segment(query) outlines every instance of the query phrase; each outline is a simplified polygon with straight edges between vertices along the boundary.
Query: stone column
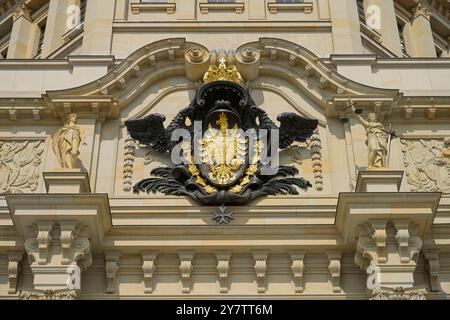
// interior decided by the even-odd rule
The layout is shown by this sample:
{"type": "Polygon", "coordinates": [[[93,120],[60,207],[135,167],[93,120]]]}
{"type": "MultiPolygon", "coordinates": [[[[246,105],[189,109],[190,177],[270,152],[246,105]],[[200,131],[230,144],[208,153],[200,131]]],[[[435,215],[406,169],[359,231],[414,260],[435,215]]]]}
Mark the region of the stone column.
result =
{"type": "Polygon", "coordinates": [[[372,19],[379,19],[380,25],[380,29],[376,29],[381,35],[381,39],[382,45],[397,55],[397,56],[402,57],[403,55],[400,43],[400,37],[397,31],[398,29],[397,22],[393,0],[364,0],[364,6],[366,10],[366,16],[368,23],[372,19]],[[367,16],[368,10],[371,6],[375,6],[380,9],[376,14],[381,15],[378,17],[371,17],[367,16]]]}
{"type": "Polygon", "coordinates": [[[75,0],[51,0],[50,2],[47,20],[47,25],[45,33],[45,39],[44,46],[42,52],[42,59],[47,57],[64,43],[63,39],[63,35],[68,31],[67,24],[69,17],[70,19],[68,9],[70,5],[79,5],[79,1],[75,0]]]}
{"type": "Polygon", "coordinates": [[[86,16],[84,26],[84,34],[82,50],[82,54],[91,55],[107,55],[111,54],[112,34],[112,27],[115,9],[115,0],[87,0],[86,16]]]}
{"type": "Polygon", "coordinates": [[[431,13],[425,6],[419,3],[413,10],[411,21],[411,25],[410,29],[411,33],[412,49],[413,49],[412,56],[417,57],[436,57],[436,52],[433,37],[430,21],[431,13]]]}
{"type": "Polygon", "coordinates": [[[31,13],[31,9],[24,4],[22,6],[18,7],[14,13],[13,18],[13,27],[11,33],[10,43],[7,58],[10,59],[22,59],[31,58],[33,55],[37,40],[39,36],[39,29],[37,25],[32,22],[31,13]]]}
{"type": "Polygon", "coordinates": [[[357,54],[361,54],[363,51],[357,5],[356,0],[343,0],[339,1],[329,1],[332,26],[332,33],[334,48],[334,53],[339,54],[348,54],[352,53],[357,54]]]}

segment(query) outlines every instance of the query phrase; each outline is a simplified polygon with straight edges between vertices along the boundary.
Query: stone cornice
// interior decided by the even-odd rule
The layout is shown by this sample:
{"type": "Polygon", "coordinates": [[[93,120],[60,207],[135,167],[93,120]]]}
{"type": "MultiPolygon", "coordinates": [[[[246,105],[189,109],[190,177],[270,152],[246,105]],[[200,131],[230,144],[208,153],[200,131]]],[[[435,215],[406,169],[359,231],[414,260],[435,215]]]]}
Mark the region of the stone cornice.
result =
{"type": "MultiPolygon", "coordinates": [[[[99,65],[115,66],[115,68],[99,79],[78,87],[64,90],[49,91],[41,98],[24,98],[0,99],[0,112],[6,113],[12,121],[37,121],[44,117],[57,117],[63,120],[69,112],[79,113],[83,116],[92,116],[102,121],[109,118],[118,118],[121,110],[140,95],[146,88],[163,79],[186,75],[184,52],[191,47],[199,47],[206,51],[207,49],[198,44],[187,42],[182,38],[162,40],[142,47],[118,64],[111,55],[98,57],[84,56],[70,57],[66,60],[30,61],[20,61],[21,68],[39,67],[44,66],[55,68],[68,68],[79,65],[99,65]]],[[[337,73],[332,67],[337,64],[368,64],[375,66],[380,63],[386,65],[397,63],[401,65],[417,65],[426,66],[430,65],[443,66],[449,63],[450,59],[405,59],[381,60],[372,55],[348,56],[332,56],[330,60],[322,60],[305,48],[285,40],[262,37],[259,41],[246,44],[236,50],[252,47],[261,52],[261,63],[260,74],[284,79],[295,86],[324,110],[327,117],[345,117],[345,108],[349,99],[353,100],[359,107],[372,109],[374,104],[378,104],[382,113],[388,116],[395,109],[405,104],[403,95],[398,90],[375,88],[353,81],[337,73]]],[[[448,105],[448,97],[436,98],[433,103],[439,108],[439,104],[448,105]]],[[[0,66],[5,65],[19,67],[19,61],[7,60],[0,62],[0,66]]],[[[437,113],[437,117],[445,116],[445,113],[437,113]]],[[[414,105],[414,100],[407,103],[414,105]]]]}

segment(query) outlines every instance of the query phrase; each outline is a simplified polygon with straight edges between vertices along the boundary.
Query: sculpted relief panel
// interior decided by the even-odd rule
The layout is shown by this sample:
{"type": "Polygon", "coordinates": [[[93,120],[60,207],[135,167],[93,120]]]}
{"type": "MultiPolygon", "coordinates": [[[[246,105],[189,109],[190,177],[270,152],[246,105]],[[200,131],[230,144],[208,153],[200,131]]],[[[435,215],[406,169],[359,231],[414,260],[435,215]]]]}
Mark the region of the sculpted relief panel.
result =
{"type": "Polygon", "coordinates": [[[18,193],[36,190],[38,186],[39,172],[39,167],[41,163],[41,157],[43,150],[41,147],[42,141],[38,140],[16,141],[10,141],[0,140],[0,194],[14,193],[18,193]]]}
{"type": "Polygon", "coordinates": [[[437,192],[450,193],[450,137],[443,140],[431,139],[402,139],[405,167],[405,171],[411,191],[416,192],[437,192]]]}

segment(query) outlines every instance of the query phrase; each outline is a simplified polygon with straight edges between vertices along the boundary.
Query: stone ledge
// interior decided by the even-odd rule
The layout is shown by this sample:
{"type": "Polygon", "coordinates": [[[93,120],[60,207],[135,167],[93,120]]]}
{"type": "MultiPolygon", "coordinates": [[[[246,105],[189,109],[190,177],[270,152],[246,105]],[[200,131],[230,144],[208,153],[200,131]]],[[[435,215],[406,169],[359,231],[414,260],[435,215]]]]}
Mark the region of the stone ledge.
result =
{"type": "Polygon", "coordinates": [[[281,3],[271,2],[273,3],[268,3],[268,8],[270,13],[273,14],[277,14],[279,10],[280,11],[282,10],[297,11],[304,11],[305,14],[311,14],[313,10],[313,3],[311,2],[295,3],[281,3]]]}
{"type": "Polygon", "coordinates": [[[176,9],[176,4],[174,3],[131,3],[131,10],[133,14],[140,14],[142,10],[143,11],[166,11],[167,14],[174,14],[174,13],[176,9]]]}
{"type": "Polygon", "coordinates": [[[238,14],[244,13],[243,12],[245,7],[245,3],[201,3],[199,4],[200,12],[203,14],[208,14],[209,10],[215,10],[219,11],[226,10],[233,10],[238,14]]]}

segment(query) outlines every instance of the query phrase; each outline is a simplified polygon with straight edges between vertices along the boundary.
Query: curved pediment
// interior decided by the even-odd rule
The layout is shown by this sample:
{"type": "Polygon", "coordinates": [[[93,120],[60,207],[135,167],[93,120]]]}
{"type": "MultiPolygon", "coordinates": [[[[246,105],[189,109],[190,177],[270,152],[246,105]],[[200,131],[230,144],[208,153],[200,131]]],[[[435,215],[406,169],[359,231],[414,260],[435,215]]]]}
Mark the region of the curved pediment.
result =
{"type": "MultiPolygon", "coordinates": [[[[200,82],[204,74],[208,69],[211,56],[207,48],[200,44],[188,42],[182,37],[158,41],[140,48],[100,79],[76,88],[47,92],[45,99],[53,110],[62,116],[68,113],[91,108],[93,112],[109,118],[116,118],[122,109],[151,85],[170,77],[185,76],[190,84],[200,82]]],[[[338,117],[345,114],[346,103],[351,99],[362,107],[375,104],[386,114],[402,96],[397,90],[380,89],[364,85],[345,78],[304,47],[285,40],[270,38],[261,38],[259,41],[248,43],[237,49],[235,54],[236,64],[247,81],[246,86],[261,88],[261,84],[256,81],[259,77],[269,76],[286,80],[322,108],[327,117],[338,117]]],[[[262,84],[265,86],[270,89],[270,84],[262,84]]]]}

